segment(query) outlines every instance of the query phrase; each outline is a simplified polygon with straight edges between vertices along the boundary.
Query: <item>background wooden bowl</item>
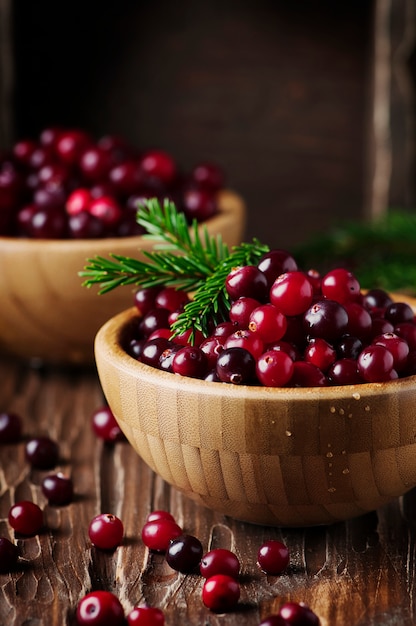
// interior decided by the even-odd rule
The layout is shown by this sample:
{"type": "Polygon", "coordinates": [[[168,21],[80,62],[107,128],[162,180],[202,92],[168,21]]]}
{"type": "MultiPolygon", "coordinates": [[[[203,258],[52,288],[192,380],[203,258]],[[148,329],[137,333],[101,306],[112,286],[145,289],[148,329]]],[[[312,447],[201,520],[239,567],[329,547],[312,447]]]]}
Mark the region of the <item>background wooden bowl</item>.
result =
{"type": "MultiPolygon", "coordinates": [[[[114,238],[90,240],[35,240],[0,237],[0,350],[27,359],[37,358],[51,363],[94,363],[93,343],[96,333],[102,324],[117,313],[131,306],[133,301],[133,287],[119,288],[103,296],[97,296],[98,289],[82,287],[82,280],[77,273],[84,268],[87,259],[99,255],[107,257],[111,253],[140,258],[140,251],[151,250],[154,243],[141,237],[114,238]]],[[[246,212],[244,204],[240,196],[230,191],[222,191],[219,197],[220,213],[206,223],[210,235],[221,233],[224,241],[230,246],[241,243],[245,226],[246,212]]]]}
{"type": "Polygon", "coordinates": [[[239,386],[201,381],[160,371],[138,362],[127,355],[120,342],[137,313],[131,308],[110,320],[98,332],[95,344],[96,361],[101,384],[111,409],[131,444],[148,465],[166,481],[202,504],[237,519],[262,524],[293,526],[325,524],[354,517],[377,508],[416,486],[416,376],[385,383],[323,388],[270,388],[239,386]]]}

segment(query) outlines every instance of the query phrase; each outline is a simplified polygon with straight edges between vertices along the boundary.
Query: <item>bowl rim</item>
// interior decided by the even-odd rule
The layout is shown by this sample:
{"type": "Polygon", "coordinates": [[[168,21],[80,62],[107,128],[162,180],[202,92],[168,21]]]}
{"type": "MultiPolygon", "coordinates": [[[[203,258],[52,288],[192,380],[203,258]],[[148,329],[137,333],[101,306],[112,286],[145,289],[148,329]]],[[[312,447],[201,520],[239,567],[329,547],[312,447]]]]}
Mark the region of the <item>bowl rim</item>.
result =
{"type": "MultiPolygon", "coordinates": [[[[48,246],[49,251],[57,249],[64,251],[77,249],[85,252],[90,258],[104,249],[121,255],[125,249],[130,249],[137,243],[145,241],[153,246],[160,240],[144,235],[134,235],[132,236],[70,239],[34,239],[29,237],[7,236],[0,236],[0,246],[4,249],[15,249],[19,251],[30,248],[32,250],[43,249],[48,246]]],[[[230,216],[238,215],[242,220],[245,213],[245,205],[241,196],[236,192],[230,189],[224,189],[218,192],[219,211],[209,219],[200,223],[199,228],[206,226],[209,233],[212,229],[220,230],[222,221],[230,216]]],[[[136,245],[139,251],[141,245],[136,245]]]]}
{"type": "Polygon", "coordinates": [[[258,385],[235,385],[209,381],[177,375],[157,369],[137,361],[126,352],[121,344],[122,336],[131,320],[140,316],[136,308],[131,307],[110,318],[97,332],[94,343],[95,357],[98,367],[101,360],[112,362],[116,368],[152,384],[162,384],[167,388],[205,395],[218,395],[221,385],[225,386],[224,395],[235,400],[266,401],[304,401],[309,398],[314,400],[318,399],[336,401],[346,398],[363,400],[374,396],[389,395],[402,391],[414,389],[416,398],[416,375],[400,378],[393,381],[319,387],[265,387],[258,385]]]}

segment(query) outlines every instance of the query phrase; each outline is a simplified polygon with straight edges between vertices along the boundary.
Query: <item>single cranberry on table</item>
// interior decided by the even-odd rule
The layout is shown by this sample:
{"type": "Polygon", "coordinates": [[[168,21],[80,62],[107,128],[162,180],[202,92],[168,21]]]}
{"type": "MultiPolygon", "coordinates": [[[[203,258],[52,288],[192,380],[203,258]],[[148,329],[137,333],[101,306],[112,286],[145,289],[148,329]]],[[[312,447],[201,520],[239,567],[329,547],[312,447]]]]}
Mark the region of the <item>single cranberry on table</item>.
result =
{"type": "Polygon", "coordinates": [[[268,540],[261,545],[258,551],[257,558],[257,562],[262,571],[270,575],[278,575],[283,573],[288,567],[290,559],[290,554],[286,545],[280,541],[276,540],[268,540]]]}
{"type": "Polygon", "coordinates": [[[280,607],[278,615],[279,615],[285,619],[289,626],[320,626],[320,621],[317,615],[305,604],[301,602],[300,603],[294,602],[287,602],[280,607]]]}
{"type": "Polygon", "coordinates": [[[137,607],[134,607],[131,611],[127,616],[127,620],[128,626],[164,626],[165,622],[164,614],[162,610],[156,607],[148,606],[141,606],[137,607]]]}
{"type": "Polygon", "coordinates": [[[232,577],[236,579],[238,578],[240,571],[240,562],[236,554],[229,549],[219,548],[215,548],[204,554],[201,560],[199,570],[200,568],[200,574],[205,578],[209,578],[217,574],[224,574],[232,577]]]}
{"type": "Polygon", "coordinates": [[[110,513],[104,513],[96,516],[90,522],[88,530],[89,537],[93,545],[102,550],[113,550],[122,543],[124,532],[124,527],[122,521],[116,516],[110,513]]]}
{"type": "Polygon", "coordinates": [[[192,573],[198,571],[203,554],[203,548],[199,539],[192,535],[184,534],[171,540],[166,552],[166,561],[171,568],[182,573],[192,573]]]}
{"type": "Polygon", "coordinates": [[[84,596],[78,603],[76,613],[77,624],[80,626],[125,626],[125,617],[124,610],[118,598],[112,593],[108,591],[100,590],[91,592],[84,596]]]}
{"type": "Polygon", "coordinates": [[[231,611],[236,608],[240,597],[240,587],[239,583],[234,577],[223,574],[218,574],[206,579],[203,585],[202,594],[202,600],[204,605],[213,612],[220,613],[231,611]]]}
{"type": "Polygon", "coordinates": [[[96,436],[108,443],[113,443],[123,441],[125,441],[125,437],[116,420],[111,410],[108,406],[104,405],[104,406],[97,408],[93,413],[91,418],[92,428],[96,436]]]}
{"type": "Polygon", "coordinates": [[[145,546],[150,550],[157,552],[166,552],[171,541],[183,534],[183,530],[175,521],[168,518],[161,518],[148,521],[144,524],[141,534],[142,540],[145,546]]]}
{"type": "Polygon", "coordinates": [[[60,473],[55,474],[51,474],[45,477],[42,481],[41,488],[50,505],[64,506],[72,502],[74,493],[73,483],[71,478],[60,473]]]}
{"type": "Polygon", "coordinates": [[[0,573],[5,573],[12,572],[16,567],[20,555],[20,551],[18,546],[5,537],[0,537],[0,573]]]}
{"type": "Polygon", "coordinates": [[[59,460],[59,447],[56,441],[46,436],[31,438],[26,444],[25,449],[26,458],[33,468],[40,469],[50,469],[56,466],[59,460]]]}
{"type": "Polygon", "coordinates": [[[23,500],[14,504],[10,509],[8,515],[8,520],[11,527],[18,533],[22,535],[31,536],[38,534],[43,527],[44,523],[43,512],[39,506],[31,501],[23,500]]]}
{"type": "Polygon", "coordinates": [[[16,443],[20,441],[22,434],[22,425],[20,416],[18,414],[11,412],[4,412],[0,414],[0,444],[5,444],[16,443]]]}

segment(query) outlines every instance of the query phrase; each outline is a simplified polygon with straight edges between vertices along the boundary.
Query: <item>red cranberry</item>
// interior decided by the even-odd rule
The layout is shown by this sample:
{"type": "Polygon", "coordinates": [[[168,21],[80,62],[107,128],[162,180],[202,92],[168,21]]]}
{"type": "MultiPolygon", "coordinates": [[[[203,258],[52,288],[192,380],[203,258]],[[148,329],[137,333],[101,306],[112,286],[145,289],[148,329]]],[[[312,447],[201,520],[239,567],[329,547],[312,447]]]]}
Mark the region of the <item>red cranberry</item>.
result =
{"type": "Polygon", "coordinates": [[[273,249],[264,255],[259,262],[257,267],[265,274],[268,282],[269,288],[273,285],[274,281],[282,274],[298,270],[297,262],[291,254],[285,250],[279,249],[273,249]]]}
{"type": "Polygon", "coordinates": [[[181,308],[185,305],[190,301],[189,297],[187,293],[183,291],[175,289],[171,287],[167,287],[159,290],[155,297],[155,303],[156,307],[166,309],[173,312],[181,308]]]}
{"type": "Polygon", "coordinates": [[[63,162],[72,165],[78,163],[81,155],[89,145],[91,141],[87,134],[79,130],[70,130],[68,131],[64,131],[60,134],[56,144],[56,151],[63,162]]]}
{"type": "Polygon", "coordinates": [[[171,568],[182,573],[191,573],[196,571],[199,567],[203,554],[203,548],[201,543],[198,538],[188,534],[183,534],[183,535],[176,537],[170,541],[166,554],[166,561],[171,568]]]}
{"type": "Polygon", "coordinates": [[[12,150],[13,154],[17,161],[29,167],[31,157],[34,151],[37,147],[37,143],[32,140],[22,140],[15,143],[12,150]]]}
{"type": "Polygon", "coordinates": [[[49,209],[39,208],[33,213],[30,226],[31,237],[39,239],[60,239],[64,237],[66,233],[67,224],[64,211],[60,208],[54,208],[49,209]]]}
{"type": "Polygon", "coordinates": [[[23,500],[13,505],[10,509],[8,515],[8,520],[11,527],[19,534],[30,536],[37,534],[42,528],[44,523],[42,511],[38,505],[30,501],[23,500]]]}
{"type": "Polygon", "coordinates": [[[268,344],[279,340],[283,337],[287,329],[287,320],[284,314],[272,304],[268,303],[268,304],[261,305],[252,311],[250,315],[248,327],[251,332],[260,336],[263,341],[268,344]]]}
{"type": "Polygon", "coordinates": [[[124,626],[125,622],[124,610],[119,600],[113,593],[106,591],[95,591],[86,595],[78,602],[76,615],[78,626],[124,626]]]}
{"type": "Polygon", "coordinates": [[[119,164],[112,168],[109,173],[109,179],[119,195],[128,196],[138,193],[143,187],[143,176],[140,171],[137,162],[129,160],[119,164]]]}
{"type": "Polygon", "coordinates": [[[37,437],[27,441],[25,450],[27,459],[32,466],[33,467],[39,469],[50,469],[55,467],[59,459],[59,447],[57,443],[50,438],[45,436],[46,437],[37,437]]]}
{"type": "Polygon", "coordinates": [[[243,296],[250,297],[263,302],[265,301],[267,297],[268,287],[267,278],[257,267],[250,265],[246,266],[238,267],[231,271],[227,277],[225,283],[226,290],[232,300],[236,300],[243,296]]]}
{"type": "Polygon", "coordinates": [[[68,234],[70,238],[77,239],[96,239],[105,236],[106,232],[105,225],[103,221],[84,211],[71,215],[68,217],[68,234]]]}
{"type": "Polygon", "coordinates": [[[6,444],[15,443],[20,441],[22,432],[21,419],[19,415],[12,413],[6,412],[8,413],[0,413],[0,444],[6,444]]]}
{"type": "Polygon", "coordinates": [[[205,353],[200,348],[193,346],[185,346],[177,351],[173,358],[172,367],[175,374],[196,378],[203,378],[203,377],[207,371],[208,362],[205,353]]]}
{"type": "Polygon", "coordinates": [[[278,575],[284,572],[288,567],[290,558],[287,546],[278,540],[269,540],[262,544],[258,551],[257,560],[258,565],[266,574],[273,575],[278,575]]]}
{"type": "Polygon", "coordinates": [[[217,359],[216,372],[219,378],[222,382],[226,382],[234,384],[248,384],[253,381],[255,374],[255,359],[250,352],[242,348],[236,347],[232,347],[223,350],[217,359]]]}
{"type": "Polygon", "coordinates": [[[240,585],[233,577],[223,574],[217,574],[205,580],[202,592],[202,599],[205,606],[214,612],[220,613],[229,611],[235,609],[240,596],[240,585]]]}
{"type": "Polygon", "coordinates": [[[389,350],[383,345],[371,345],[363,349],[358,358],[357,363],[359,373],[366,382],[381,382],[391,380],[391,374],[394,367],[394,361],[393,356],[389,350]]]}
{"type": "Polygon", "coordinates": [[[193,167],[191,174],[191,179],[201,188],[212,192],[216,192],[224,187],[225,177],[224,172],[217,164],[209,162],[202,162],[193,167]]]}
{"type": "Polygon", "coordinates": [[[270,290],[270,302],[283,314],[289,316],[295,316],[305,312],[312,303],[314,293],[312,284],[305,273],[298,271],[292,271],[280,275],[274,282],[270,290]]]}
{"type": "Polygon", "coordinates": [[[78,188],[71,193],[67,199],[66,204],[66,212],[70,215],[75,215],[89,210],[90,204],[92,199],[90,190],[85,188],[78,188]]]}
{"type": "Polygon", "coordinates": [[[49,504],[61,506],[69,504],[73,499],[73,484],[71,479],[60,473],[48,475],[44,478],[41,485],[43,493],[48,500],[49,504]]]}
{"type": "Polygon", "coordinates": [[[270,387],[281,387],[287,385],[293,376],[294,370],[294,363],[288,354],[282,351],[271,349],[262,354],[258,359],[256,365],[256,371],[258,380],[260,381],[262,385],[270,387]]]}
{"type": "Polygon", "coordinates": [[[174,517],[171,513],[165,510],[159,509],[157,510],[152,511],[147,515],[146,520],[146,522],[150,522],[158,520],[169,520],[173,522],[175,522],[175,518],[174,517]]]}
{"type": "Polygon", "coordinates": [[[158,552],[166,552],[171,541],[182,534],[183,532],[180,526],[174,521],[164,518],[146,522],[143,527],[141,535],[143,542],[150,550],[158,552]]]}
{"type": "Polygon", "coordinates": [[[96,436],[108,443],[114,443],[120,441],[124,441],[125,437],[118,424],[111,410],[108,406],[102,406],[95,410],[92,415],[92,427],[96,436]]]}
{"type": "Polygon", "coordinates": [[[347,331],[348,323],[348,315],[344,307],[334,300],[322,299],[313,304],[304,314],[304,329],[306,333],[312,337],[321,337],[330,343],[338,338],[347,331]]]}
{"type": "Polygon", "coordinates": [[[330,271],[321,279],[321,289],[323,296],[331,300],[334,300],[342,304],[345,304],[352,301],[356,301],[360,294],[360,285],[356,277],[349,271],[343,268],[338,268],[330,271]]]}
{"type": "Polygon", "coordinates": [[[279,615],[285,619],[290,626],[319,626],[320,621],[317,615],[307,606],[303,603],[287,602],[279,609],[279,615]]]}
{"type": "Polygon", "coordinates": [[[161,181],[165,185],[169,186],[174,180],[176,176],[176,165],[172,157],[166,152],[159,150],[147,151],[140,159],[139,166],[146,179],[156,179],[161,181]]]}
{"type": "Polygon", "coordinates": [[[159,608],[147,606],[134,607],[131,612],[128,614],[127,619],[128,626],[164,626],[165,620],[163,611],[159,608]]]}
{"type": "Polygon", "coordinates": [[[104,178],[107,174],[110,167],[111,163],[108,153],[98,146],[91,146],[83,152],[79,160],[79,168],[83,176],[90,181],[96,181],[104,178]]]}
{"type": "Polygon", "coordinates": [[[93,545],[102,550],[113,550],[121,544],[123,539],[124,529],[122,521],[116,516],[110,513],[96,515],[90,522],[88,531],[89,537],[93,545]]]}
{"type": "Polygon", "coordinates": [[[218,210],[217,202],[215,196],[210,192],[200,189],[189,189],[184,192],[182,201],[183,211],[190,222],[194,220],[201,222],[208,220],[216,214],[218,210]]]}
{"type": "Polygon", "coordinates": [[[113,198],[109,196],[100,196],[102,197],[91,199],[88,210],[90,214],[99,219],[108,227],[111,227],[118,223],[121,217],[122,212],[119,203],[113,198]]]}
{"type": "Polygon", "coordinates": [[[200,564],[200,573],[205,578],[209,578],[217,574],[224,574],[232,577],[236,579],[238,578],[240,570],[240,562],[235,553],[227,549],[217,548],[206,553],[202,558],[200,564]]]}

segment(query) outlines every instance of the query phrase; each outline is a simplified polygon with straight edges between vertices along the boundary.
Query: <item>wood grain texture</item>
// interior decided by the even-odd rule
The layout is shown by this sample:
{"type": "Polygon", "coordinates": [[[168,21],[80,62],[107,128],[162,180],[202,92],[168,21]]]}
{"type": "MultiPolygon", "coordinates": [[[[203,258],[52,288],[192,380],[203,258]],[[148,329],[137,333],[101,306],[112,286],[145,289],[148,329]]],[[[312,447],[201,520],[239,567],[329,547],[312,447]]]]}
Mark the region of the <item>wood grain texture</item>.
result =
{"type": "MultiPolygon", "coordinates": [[[[97,296],[98,288],[85,289],[82,285],[82,280],[78,274],[84,267],[88,259],[99,255],[107,258],[112,253],[143,259],[142,252],[153,248],[154,242],[140,237],[112,238],[93,240],[35,240],[0,237],[0,348],[23,358],[37,358],[52,363],[93,363],[93,343],[96,332],[107,319],[132,305],[134,287],[122,287],[102,297],[97,296]]],[[[246,211],[242,197],[231,191],[222,191],[219,196],[219,213],[205,224],[210,235],[222,234],[223,240],[231,246],[242,242],[245,225],[246,211]]]]}
{"type": "Polygon", "coordinates": [[[0,575],[0,624],[10,626],[73,626],[76,603],[83,594],[93,589],[108,589],[117,594],[126,610],[145,600],[162,608],[169,626],[188,624],[216,626],[255,626],[288,599],[307,602],[319,615],[322,626],[412,626],[415,622],[415,529],[416,495],[414,491],[378,510],[348,522],[303,529],[268,527],[239,522],[200,506],[169,486],[149,469],[126,442],[108,447],[95,439],[90,428],[90,414],[102,401],[102,393],[95,371],[36,370],[0,359],[0,410],[14,410],[23,417],[25,437],[46,432],[60,441],[62,459],[59,468],[71,474],[75,484],[76,498],[70,506],[58,508],[46,505],[39,486],[45,472],[31,470],[24,460],[24,443],[0,447],[0,534],[14,539],[7,521],[8,508],[17,499],[30,498],[44,507],[48,527],[37,537],[16,539],[24,556],[16,572],[0,575]],[[200,596],[202,581],[198,576],[177,574],[167,566],[162,556],[150,554],[141,543],[140,531],[147,512],[157,508],[168,508],[186,530],[199,537],[205,548],[226,547],[236,551],[242,563],[242,594],[238,609],[230,614],[216,616],[203,607],[200,596]],[[86,529],[92,516],[105,510],[121,516],[125,526],[125,542],[113,553],[103,553],[91,547],[86,529]],[[290,568],[282,577],[267,577],[256,566],[257,550],[262,542],[270,537],[286,542],[291,552],[290,568]]]}

